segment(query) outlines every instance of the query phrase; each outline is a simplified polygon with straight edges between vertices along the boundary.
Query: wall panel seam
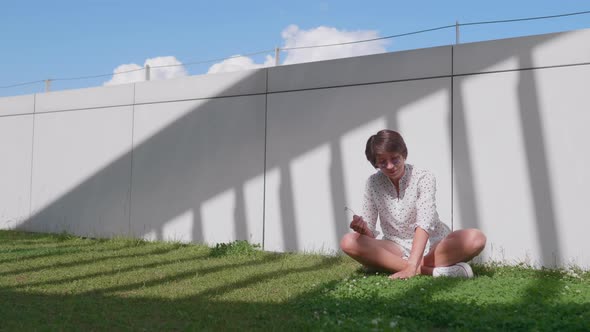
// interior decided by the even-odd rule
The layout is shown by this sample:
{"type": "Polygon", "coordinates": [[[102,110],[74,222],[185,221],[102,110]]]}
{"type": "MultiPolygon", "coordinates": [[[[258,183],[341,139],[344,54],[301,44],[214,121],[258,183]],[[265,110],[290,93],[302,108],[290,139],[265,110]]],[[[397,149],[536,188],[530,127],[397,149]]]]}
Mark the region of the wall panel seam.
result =
{"type": "Polygon", "coordinates": [[[266,249],[265,248],[266,214],[266,191],[267,161],[267,153],[268,125],[268,69],[265,69],[266,77],[265,86],[265,106],[264,129],[264,146],[263,169],[263,198],[262,232],[262,250],[266,249]]]}
{"type": "Polygon", "coordinates": [[[547,69],[560,68],[574,67],[581,66],[590,66],[590,62],[583,62],[585,63],[568,64],[556,65],[544,66],[540,66],[520,68],[516,68],[501,70],[484,71],[480,72],[469,73],[453,74],[452,77],[458,77],[473,76],[489,74],[500,73],[512,72],[527,71],[547,69]]]}
{"type": "MultiPolygon", "coordinates": [[[[451,230],[454,231],[455,230],[454,223],[455,219],[454,212],[454,173],[455,175],[454,166],[454,143],[455,139],[454,134],[454,75],[451,75],[450,94],[450,122],[451,140],[450,144],[451,152],[451,207],[450,205],[451,213],[451,230]]],[[[454,46],[451,46],[451,73],[454,73],[454,46]]]]}
{"type": "Polygon", "coordinates": [[[129,194],[128,229],[128,235],[131,236],[132,222],[132,205],[133,183],[133,176],[134,154],[134,136],[135,114],[135,105],[136,89],[136,85],[134,82],[133,89],[133,101],[131,113],[132,120],[131,123],[131,142],[130,153],[130,165],[129,194]]]}
{"type": "Polygon", "coordinates": [[[295,89],[274,91],[269,91],[268,94],[275,94],[295,92],[317,90],[321,90],[348,87],[369,86],[374,85],[394,83],[406,82],[426,80],[452,77],[452,73],[447,75],[443,75],[426,77],[406,79],[396,80],[381,81],[360,83],[349,84],[337,85],[333,85],[320,87],[308,88],[295,89]]]}
{"type": "Polygon", "coordinates": [[[195,98],[175,99],[170,99],[159,101],[144,102],[138,103],[133,103],[136,105],[146,105],[157,104],[168,103],[181,102],[190,101],[209,100],[229,98],[243,97],[252,96],[260,96],[268,94],[266,93],[268,92],[264,92],[260,93],[241,94],[231,95],[215,96],[195,98]]]}
{"type": "Polygon", "coordinates": [[[91,110],[110,109],[108,108],[127,107],[135,105],[132,103],[130,104],[122,104],[118,105],[102,106],[97,107],[79,108],[65,109],[48,111],[44,111],[36,112],[36,114],[50,114],[66,112],[81,111],[91,110]]]}
{"type": "Polygon", "coordinates": [[[0,118],[17,117],[18,116],[33,115],[35,113],[33,112],[29,113],[24,113],[14,114],[0,115],[0,118]]]}
{"type": "Polygon", "coordinates": [[[30,159],[31,163],[30,169],[29,188],[29,204],[28,219],[30,220],[32,217],[32,206],[33,194],[32,196],[33,190],[33,171],[34,165],[35,143],[35,135],[36,103],[36,98],[37,94],[33,94],[33,105],[32,126],[32,130],[31,153],[30,159]]]}

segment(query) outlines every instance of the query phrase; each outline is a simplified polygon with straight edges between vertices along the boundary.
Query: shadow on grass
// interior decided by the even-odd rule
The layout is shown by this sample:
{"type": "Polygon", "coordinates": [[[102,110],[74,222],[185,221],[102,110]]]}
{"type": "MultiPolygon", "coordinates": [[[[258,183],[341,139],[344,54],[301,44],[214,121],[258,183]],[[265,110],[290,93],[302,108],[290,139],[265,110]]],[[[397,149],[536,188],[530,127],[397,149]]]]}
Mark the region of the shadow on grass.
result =
{"type": "MultiPolygon", "coordinates": [[[[227,264],[206,268],[198,268],[175,274],[171,276],[160,278],[155,278],[149,281],[141,281],[136,283],[100,289],[88,293],[94,293],[109,294],[117,292],[129,292],[135,290],[186,280],[193,278],[201,278],[206,275],[227,270],[227,273],[232,273],[231,269],[238,269],[244,267],[252,267],[267,264],[282,259],[281,255],[277,254],[270,254],[259,259],[233,264],[227,264]]],[[[218,296],[231,291],[262,283],[272,278],[281,277],[295,273],[309,272],[328,268],[336,264],[338,258],[334,258],[326,257],[321,263],[308,267],[285,269],[279,268],[279,270],[256,275],[222,286],[208,289],[198,295],[202,297],[208,298],[212,296],[218,296]]]]}
{"type": "Polygon", "coordinates": [[[49,242],[40,245],[47,245],[40,248],[38,243],[36,247],[28,247],[22,248],[20,242],[18,247],[0,249],[0,254],[17,254],[18,256],[12,258],[0,259],[0,264],[43,258],[75,253],[79,252],[79,249],[84,247],[84,249],[96,246],[96,244],[88,243],[89,244],[71,245],[50,245],[56,242],[49,242]]]}
{"type": "MultiPolygon", "coordinates": [[[[156,276],[153,280],[140,282],[113,287],[90,291],[89,293],[103,293],[105,294],[114,292],[129,291],[171,282],[176,282],[193,277],[197,275],[201,276],[221,271],[227,269],[238,268],[266,264],[279,258],[278,256],[270,256],[263,259],[235,264],[227,264],[206,268],[199,268],[193,269],[167,277],[160,277],[156,276]]],[[[40,286],[65,284],[78,281],[104,277],[113,276],[118,274],[146,269],[152,269],[156,271],[167,266],[192,262],[205,257],[204,255],[200,255],[187,258],[170,260],[171,259],[162,260],[146,264],[134,265],[118,268],[108,272],[100,272],[56,280],[45,281],[34,283],[22,283],[17,287],[21,288],[36,287],[40,286]]]]}
{"type": "MultiPolygon", "coordinates": [[[[39,271],[47,269],[55,269],[73,267],[79,267],[83,265],[91,265],[102,261],[106,261],[118,259],[131,258],[150,255],[161,255],[169,253],[177,249],[178,248],[160,248],[155,250],[151,250],[147,252],[127,254],[119,255],[115,254],[107,256],[97,257],[73,261],[63,262],[58,262],[26,268],[1,272],[0,276],[14,275],[39,271]]],[[[48,253],[46,256],[42,255],[38,255],[41,257],[45,257],[58,256],[72,254],[73,252],[68,251],[66,252],[54,252],[48,253]]],[[[125,247],[118,248],[112,249],[112,251],[117,251],[129,248],[125,247]]]]}
{"type": "Polygon", "coordinates": [[[111,287],[76,295],[50,295],[36,294],[29,291],[20,292],[13,289],[0,289],[0,300],[9,302],[13,305],[0,307],[0,319],[3,323],[1,327],[10,330],[60,329],[64,330],[89,328],[95,330],[197,330],[220,329],[224,330],[241,329],[273,329],[294,326],[306,326],[308,320],[299,314],[292,312],[285,306],[289,303],[279,304],[261,302],[215,301],[215,297],[225,293],[258,284],[264,284],[268,279],[319,270],[329,271],[331,267],[339,262],[339,258],[327,257],[312,266],[282,269],[282,265],[277,265],[277,271],[247,276],[219,287],[207,288],[204,292],[177,300],[146,298],[134,298],[127,295],[108,295],[114,292],[122,292],[170,283],[225,270],[230,274],[233,270],[248,266],[262,265],[282,259],[282,255],[269,255],[249,261],[233,264],[224,264],[203,269],[194,269],[165,278],[117,287],[111,287]]]}
{"type": "Polygon", "coordinates": [[[111,239],[88,239],[67,235],[57,234],[48,234],[8,231],[0,230],[0,239],[1,243],[11,243],[9,247],[0,248],[0,254],[18,254],[16,257],[1,259],[0,264],[10,263],[45,258],[64,256],[75,253],[87,252],[100,253],[121,251],[122,250],[141,246],[142,242],[135,239],[131,240],[119,240],[120,244],[115,242],[116,247],[106,247],[102,246],[104,242],[114,241],[111,239]],[[82,241],[71,241],[78,239],[82,241]]]}
{"type": "Polygon", "coordinates": [[[281,277],[291,274],[309,272],[328,269],[341,261],[338,257],[325,257],[320,263],[307,267],[281,269],[278,271],[271,271],[266,273],[260,274],[232,283],[219,287],[209,289],[206,291],[199,294],[199,296],[203,296],[207,297],[220,295],[224,293],[247,287],[255,284],[259,284],[274,278],[281,277]]]}

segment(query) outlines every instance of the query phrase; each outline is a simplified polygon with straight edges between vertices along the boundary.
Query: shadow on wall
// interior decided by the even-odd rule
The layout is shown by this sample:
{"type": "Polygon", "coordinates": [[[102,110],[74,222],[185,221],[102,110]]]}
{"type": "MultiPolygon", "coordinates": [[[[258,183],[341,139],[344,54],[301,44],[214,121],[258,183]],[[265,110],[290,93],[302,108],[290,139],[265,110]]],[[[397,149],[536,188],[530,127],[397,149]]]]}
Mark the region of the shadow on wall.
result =
{"type": "MultiPolygon", "coordinates": [[[[328,177],[331,201],[322,203],[331,206],[333,219],[305,221],[330,226],[337,239],[348,231],[344,221],[347,217],[342,207],[349,198],[346,194],[342,138],[348,133],[377,119],[385,119],[386,127],[399,130],[399,110],[407,105],[418,102],[437,92],[452,93],[449,88],[451,77],[425,80],[429,84],[421,84],[422,80],[249,95],[134,105],[134,150],[118,158],[46,207],[37,212],[17,228],[34,231],[70,231],[76,234],[96,236],[111,236],[122,230],[133,236],[145,236],[157,239],[174,239],[197,242],[224,242],[240,239],[261,242],[263,228],[276,221],[267,219],[262,226],[264,175],[270,170],[277,170],[280,175],[279,204],[282,242],[285,250],[301,250],[309,231],[300,227],[301,216],[296,216],[298,200],[301,195],[295,187],[292,164],[298,157],[322,146],[328,146],[330,163],[328,177]],[[151,134],[150,129],[160,120],[169,123],[151,134]],[[113,191],[126,192],[127,201],[121,202],[113,191]],[[125,217],[113,220],[113,215],[125,217]],[[137,140],[143,134],[145,139],[137,140]]],[[[480,227],[480,222],[476,203],[477,189],[472,179],[472,169],[464,114],[454,111],[454,119],[448,119],[455,154],[459,149],[465,158],[454,163],[454,174],[461,214],[465,226],[480,227]]],[[[550,183],[545,180],[548,172],[541,125],[537,115],[524,112],[538,108],[534,82],[525,78],[520,89],[531,97],[522,100],[523,130],[527,145],[532,191],[551,192],[550,183]],[[541,173],[532,169],[541,166],[541,173]]],[[[551,195],[537,193],[534,198],[537,216],[549,214],[545,219],[539,219],[538,230],[542,247],[558,248],[551,195]]],[[[484,69],[506,59],[491,57],[480,69],[484,69]]],[[[529,53],[509,54],[521,58],[531,57],[529,53]]],[[[545,260],[549,253],[543,252],[545,260]]],[[[461,112],[469,111],[462,107],[461,112]]]]}
{"type": "MultiPolygon", "coordinates": [[[[233,206],[229,221],[209,220],[209,233],[220,231],[226,233],[216,237],[220,240],[260,238],[261,234],[252,235],[247,226],[245,206],[244,187],[248,181],[264,173],[264,135],[265,95],[251,95],[201,100],[135,105],[133,126],[134,150],[118,158],[59,199],[35,214],[18,228],[37,231],[60,231],[64,229],[77,234],[96,236],[108,236],[122,234],[159,239],[202,242],[206,240],[201,219],[203,204],[226,192],[230,193],[228,206],[233,206]],[[149,132],[164,122],[170,124],[150,136],[149,132]],[[126,191],[124,202],[116,200],[122,196],[114,191],[126,191]],[[233,221],[228,230],[217,225],[233,221]],[[172,221],[173,225],[166,235],[166,224],[172,221]]],[[[262,217],[262,200],[251,203],[250,209],[258,209],[257,215],[262,217]]],[[[217,210],[220,219],[227,217],[227,211],[214,206],[209,210],[217,210]]],[[[258,188],[260,198],[262,193],[262,183],[258,188]]],[[[74,158],[65,162],[76,162],[74,158]]]]}
{"type": "MultiPolygon", "coordinates": [[[[354,176],[354,168],[349,164],[358,163],[368,170],[373,170],[364,155],[364,144],[367,138],[376,131],[370,130],[360,138],[362,148],[352,154],[343,143],[346,135],[370,123],[380,123],[380,130],[384,127],[399,131],[398,119],[400,111],[412,110],[413,104],[438,93],[449,94],[449,78],[437,78],[433,79],[367,85],[275,93],[269,95],[267,155],[267,172],[280,174],[278,181],[279,211],[276,215],[281,221],[283,242],[277,238],[274,244],[267,238],[270,247],[288,250],[314,248],[313,243],[327,243],[337,249],[339,238],[348,231],[347,222],[349,217],[342,207],[352,200],[346,194],[362,196],[364,187],[352,193],[348,190],[346,174],[354,176]]],[[[273,208],[272,196],[273,190],[267,190],[267,211],[273,208]]],[[[270,218],[268,213],[266,221],[266,229],[274,229],[270,218]]],[[[431,111],[438,113],[448,111],[447,105],[440,105],[440,109],[431,111]]],[[[273,180],[267,180],[267,189],[273,186],[273,180]]],[[[415,155],[421,153],[415,149],[411,152],[415,155]]],[[[408,142],[411,150],[412,143],[408,142]]]]}
{"type": "MultiPolygon", "coordinates": [[[[537,237],[543,264],[555,266],[561,265],[563,259],[560,255],[560,245],[557,230],[557,222],[554,210],[553,189],[550,182],[549,161],[546,153],[547,147],[543,132],[543,125],[540,110],[539,96],[534,71],[520,71],[518,86],[520,121],[525,146],[530,188],[532,198],[537,229],[537,237]]],[[[519,61],[523,67],[533,62],[531,54],[519,54],[519,61]]]]}
{"type": "MultiPolygon", "coordinates": [[[[529,234],[508,234],[511,229],[497,230],[497,227],[512,227],[521,231],[529,221],[513,217],[514,211],[502,210],[497,203],[492,201],[482,202],[480,194],[490,188],[478,188],[475,184],[474,157],[470,151],[479,151],[479,165],[487,158],[480,157],[488,150],[494,150],[495,161],[505,163],[506,167],[491,167],[499,172],[513,169],[509,166],[514,160],[502,159],[502,151],[515,151],[515,147],[522,143],[524,150],[523,163],[526,168],[525,173],[529,177],[521,182],[529,188],[519,188],[518,192],[531,192],[533,233],[532,238],[537,238],[538,262],[526,262],[535,265],[540,264],[544,266],[559,266],[565,262],[560,255],[560,243],[557,231],[557,222],[552,188],[550,180],[549,161],[546,153],[547,149],[540,108],[539,94],[535,77],[535,64],[532,53],[535,48],[553,40],[554,36],[535,36],[534,43],[528,42],[526,51],[522,47],[507,56],[505,51],[486,53],[486,65],[476,69],[484,71],[495,64],[505,61],[515,61],[519,69],[514,70],[518,78],[518,83],[514,94],[516,106],[515,111],[519,126],[515,135],[523,140],[504,145],[503,139],[496,140],[488,138],[492,146],[474,146],[468,133],[472,131],[472,136],[482,135],[473,128],[469,128],[468,112],[479,111],[466,107],[462,84],[454,84],[453,118],[454,182],[458,200],[455,204],[459,209],[463,228],[486,226],[490,229],[496,228],[496,234],[504,233],[505,238],[488,238],[488,246],[492,241],[501,247],[503,240],[510,239],[510,246],[519,248],[529,253],[535,245],[525,240],[529,234]],[[492,221],[489,210],[498,209],[492,216],[501,220],[492,221]],[[484,223],[480,219],[481,213],[487,213],[487,219],[484,223]],[[484,208],[482,204],[487,204],[486,208],[487,212],[481,212],[484,208]]],[[[505,205],[507,199],[514,199],[521,204],[519,215],[527,215],[528,211],[521,213],[528,208],[526,197],[514,197],[514,186],[521,186],[520,181],[513,182],[509,181],[498,186],[506,190],[506,197],[497,197],[505,205]]],[[[502,127],[503,119],[487,124],[488,128],[499,124],[494,133],[500,136],[513,129],[509,126],[502,127]]],[[[479,168],[480,184],[489,184],[495,181],[497,174],[482,174],[486,171],[479,168]]],[[[531,257],[519,257],[521,263],[531,257]]],[[[502,101],[502,106],[511,103],[502,101]]],[[[488,76],[503,75],[492,73],[488,76]]],[[[473,107],[473,95],[470,103],[473,107]]],[[[455,78],[456,82],[464,82],[455,78]]]]}

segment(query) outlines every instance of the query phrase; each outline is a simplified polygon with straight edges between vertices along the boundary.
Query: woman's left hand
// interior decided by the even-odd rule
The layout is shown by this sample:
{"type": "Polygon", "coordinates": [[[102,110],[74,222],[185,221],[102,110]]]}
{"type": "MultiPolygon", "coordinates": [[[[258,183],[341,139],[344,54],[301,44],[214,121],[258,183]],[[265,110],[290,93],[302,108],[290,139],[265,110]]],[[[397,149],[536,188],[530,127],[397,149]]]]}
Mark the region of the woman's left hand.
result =
{"type": "Polygon", "coordinates": [[[389,279],[408,279],[418,274],[418,267],[414,265],[408,264],[404,269],[393,274],[389,276],[389,279]]]}

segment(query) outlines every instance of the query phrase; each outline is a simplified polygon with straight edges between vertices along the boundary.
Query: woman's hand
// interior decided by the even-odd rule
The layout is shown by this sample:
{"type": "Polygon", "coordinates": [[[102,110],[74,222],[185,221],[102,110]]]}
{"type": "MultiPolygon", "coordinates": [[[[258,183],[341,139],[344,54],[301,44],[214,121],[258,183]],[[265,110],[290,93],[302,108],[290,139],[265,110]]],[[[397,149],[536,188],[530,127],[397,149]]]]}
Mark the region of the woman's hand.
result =
{"type": "Polygon", "coordinates": [[[418,271],[419,267],[415,265],[411,264],[408,263],[406,267],[402,270],[395,273],[389,276],[389,279],[408,279],[418,274],[418,271]]]}
{"type": "Polygon", "coordinates": [[[408,259],[406,267],[402,270],[389,276],[390,279],[408,279],[420,273],[420,267],[423,257],[422,257],[429,235],[425,230],[420,227],[416,227],[411,251],[408,259]]]}
{"type": "Polygon", "coordinates": [[[363,235],[369,235],[368,232],[367,224],[363,219],[363,218],[357,215],[354,215],[350,227],[352,229],[356,232],[363,235]]]}

